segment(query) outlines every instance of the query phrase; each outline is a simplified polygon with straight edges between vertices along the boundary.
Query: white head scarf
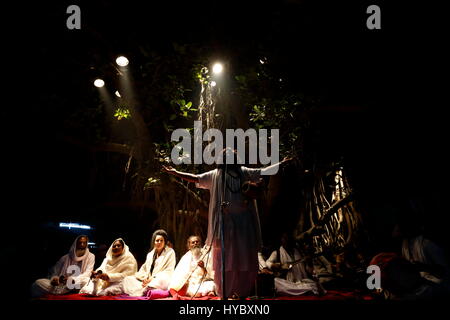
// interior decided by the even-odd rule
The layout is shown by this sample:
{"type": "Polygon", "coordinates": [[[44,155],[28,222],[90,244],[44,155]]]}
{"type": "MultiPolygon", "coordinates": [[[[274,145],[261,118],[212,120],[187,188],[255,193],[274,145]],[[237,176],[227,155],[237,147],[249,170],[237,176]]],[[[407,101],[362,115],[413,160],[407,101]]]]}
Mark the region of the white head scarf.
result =
{"type": "Polygon", "coordinates": [[[68,254],[69,254],[70,259],[74,261],[81,261],[87,258],[89,254],[89,250],[87,246],[85,249],[85,253],[81,256],[79,258],[76,254],[77,248],[77,243],[80,238],[84,237],[87,239],[89,238],[85,235],[81,235],[76,238],[71,247],[68,254]]]}
{"type": "Polygon", "coordinates": [[[114,240],[108,250],[106,254],[106,259],[105,257],[106,262],[105,269],[107,270],[101,270],[104,272],[115,272],[115,270],[119,270],[120,269],[127,264],[135,264],[135,259],[131,252],[129,251],[129,247],[127,246],[122,238],[117,238],[119,239],[114,240]],[[122,254],[120,256],[114,257],[112,253],[112,248],[113,244],[117,241],[121,241],[122,242],[124,247],[123,250],[122,254]]]}
{"type": "Polygon", "coordinates": [[[82,261],[81,269],[82,271],[86,269],[86,265],[88,262],[88,258],[90,254],[88,247],[86,247],[84,255],[77,257],[76,253],[78,240],[82,237],[89,238],[85,235],[81,235],[76,238],[71,246],[69,251],[67,255],[63,257],[63,263],[58,265],[62,268],[61,269],[57,268],[55,268],[59,270],[54,270],[55,275],[65,275],[67,270],[68,270],[69,266],[74,265],[81,261],[82,261]]]}

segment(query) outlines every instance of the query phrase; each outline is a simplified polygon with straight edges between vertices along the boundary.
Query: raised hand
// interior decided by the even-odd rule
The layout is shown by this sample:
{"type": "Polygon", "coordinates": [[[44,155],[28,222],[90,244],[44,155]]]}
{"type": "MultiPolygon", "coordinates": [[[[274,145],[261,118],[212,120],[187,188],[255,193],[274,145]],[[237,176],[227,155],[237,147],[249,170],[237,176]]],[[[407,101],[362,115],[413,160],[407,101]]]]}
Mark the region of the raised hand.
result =
{"type": "Polygon", "coordinates": [[[162,165],[162,171],[169,173],[173,173],[176,172],[176,168],[175,170],[174,168],[170,166],[166,166],[162,165]]]}
{"type": "Polygon", "coordinates": [[[144,289],[147,285],[147,284],[151,282],[152,278],[151,276],[150,278],[144,279],[142,282],[142,286],[144,289]]]}

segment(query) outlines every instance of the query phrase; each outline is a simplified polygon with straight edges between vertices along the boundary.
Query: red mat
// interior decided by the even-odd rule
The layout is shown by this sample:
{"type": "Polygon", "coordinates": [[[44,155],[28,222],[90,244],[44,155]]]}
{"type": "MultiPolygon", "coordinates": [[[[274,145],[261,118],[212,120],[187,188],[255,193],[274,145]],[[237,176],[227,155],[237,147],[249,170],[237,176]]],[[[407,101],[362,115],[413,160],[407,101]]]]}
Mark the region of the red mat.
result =
{"type": "MultiPolygon", "coordinates": [[[[279,296],[271,298],[265,298],[251,299],[254,300],[303,300],[310,301],[333,300],[374,300],[373,296],[369,294],[363,294],[351,291],[338,291],[328,290],[326,295],[322,296],[307,295],[293,296],[279,296]]],[[[125,295],[109,296],[93,296],[85,294],[68,294],[66,295],[47,295],[39,299],[42,300],[150,300],[146,297],[130,297],[125,295]]],[[[176,296],[156,300],[190,300],[193,298],[177,295],[176,296]]],[[[203,297],[201,298],[196,298],[193,300],[218,300],[218,297],[203,297]]]]}

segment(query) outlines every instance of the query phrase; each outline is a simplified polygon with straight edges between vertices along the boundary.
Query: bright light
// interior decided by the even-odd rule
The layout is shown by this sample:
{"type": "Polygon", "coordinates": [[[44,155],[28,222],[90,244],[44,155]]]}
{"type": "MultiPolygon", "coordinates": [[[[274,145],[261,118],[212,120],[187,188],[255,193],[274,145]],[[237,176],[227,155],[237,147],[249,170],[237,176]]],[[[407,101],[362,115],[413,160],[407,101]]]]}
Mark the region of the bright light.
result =
{"type": "Polygon", "coordinates": [[[119,92],[117,91],[115,91],[115,95],[120,98],[121,96],[119,92]]]}
{"type": "Polygon", "coordinates": [[[223,71],[223,67],[222,64],[218,63],[214,64],[213,68],[213,72],[217,74],[219,74],[223,71]]]}
{"type": "Polygon", "coordinates": [[[91,226],[78,224],[79,223],[62,223],[62,221],[59,225],[59,227],[63,228],[67,228],[72,229],[72,228],[77,229],[88,229],[88,230],[92,229],[91,226]]]}
{"type": "Polygon", "coordinates": [[[118,65],[123,67],[128,65],[129,64],[129,60],[125,57],[123,56],[119,56],[116,60],[116,62],[118,65]]]}
{"type": "Polygon", "coordinates": [[[216,82],[215,81],[211,81],[211,83],[210,83],[212,87],[215,87],[216,86],[216,82]]]}
{"type": "Polygon", "coordinates": [[[105,84],[105,82],[101,79],[97,79],[94,81],[94,85],[99,88],[104,86],[105,84]]]}

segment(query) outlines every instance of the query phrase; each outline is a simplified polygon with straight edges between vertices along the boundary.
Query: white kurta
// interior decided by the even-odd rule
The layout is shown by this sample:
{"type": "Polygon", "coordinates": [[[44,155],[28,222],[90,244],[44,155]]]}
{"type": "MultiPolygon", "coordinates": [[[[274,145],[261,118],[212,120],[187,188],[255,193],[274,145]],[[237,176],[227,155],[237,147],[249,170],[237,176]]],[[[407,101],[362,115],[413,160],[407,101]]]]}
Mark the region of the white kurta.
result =
{"type": "Polygon", "coordinates": [[[187,284],[186,296],[193,296],[197,295],[204,296],[211,292],[215,291],[213,266],[210,252],[206,253],[204,248],[199,259],[195,259],[190,250],[181,258],[174,272],[169,288],[178,291],[184,287],[187,284]],[[206,271],[206,275],[204,272],[198,265],[199,260],[203,261],[206,271]]]}
{"type": "MultiPolygon", "coordinates": [[[[300,295],[308,292],[312,292],[315,294],[319,294],[323,288],[319,288],[320,284],[309,278],[304,263],[300,262],[301,263],[294,264],[291,269],[287,272],[286,279],[277,277],[274,280],[276,293],[283,295],[300,295]]],[[[267,262],[268,267],[271,269],[274,263],[279,262],[282,264],[289,264],[302,258],[297,249],[294,249],[294,254],[293,258],[282,246],[279,250],[280,254],[278,258],[278,251],[273,251],[267,262]]]]}
{"type": "MultiPolygon", "coordinates": [[[[263,169],[252,169],[241,166],[242,175],[240,179],[226,173],[226,183],[231,188],[225,187],[224,200],[229,203],[224,211],[225,228],[224,226],[226,295],[231,296],[234,292],[240,296],[246,296],[250,294],[255,282],[258,269],[258,252],[261,247],[261,235],[259,218],[253,201],[245,198],[239,189],[244,181],[258,182],[262,172],[272,170],[280,164],[276,164],[263,169]],[[238,191],[233,193],[230,188],[238,191]]],[[[197,176],[199,180],[196,187],[210,190],[210,198],[208,218],[208,229],[206,245],[213,247],[213,263],[215,270],[215,279],[216,289],[219,295],[223,297],[221,285],[222,267],[220,232],[221,234],[221,214],[222,192],[223,186],[221,169],[215,169],[197,176]]]]}
{"type": "MultiPolygon", "coordinates": [[[[100,279],[92,280],[79,291],[83,293],[101,296],[108,295],[114,295],[123,293],[122,282],[125,277],[136,273],[137,269],[137,263],[128,246],[125,243],[123,253],[117,257],[112,256],[112,243],[107,252],[106,256],[101,265],[96,271],[100,270],[109,276],[109,281],[104,281],[100,279]]],[[[118,240],[124,241],[120,238],[113,241],[113,245],[118,240]]]]}
{"type": "Polygon", "coordinates": [[[155,261],[153,272],[150,272],[154,257],[155,251],[154,249],[147,254],[146,260],[137,273],[131,276],[126,277],[123,282],[123,291],[131,296],[143,296],[144,292],[147,288],[151,288],[167,290],[174,270],[175,269],[176,259],[175,251],[173,249],[166,246],[155,261]],[[146,288],[142,288],[142,281],[152,276],[152,280],[147,284],[146,288]]]}
{"type": "Polygon", "coordinates": [[[68,253],[60,258],[52,269],[50,278],[39,279],[34,282],[31,289],[31,293],[33,297],[38,297],[47,294],[64,294],[74,290],[78,290],[84,286],[88,281],[95,264],[95,256],[86,248],[84,255],[80,257],[76,257],[76,246],[78,239],[83,236],[78,236],[73,243],[68,253]],[[66,285],[55,286],[51,285],[51,279],[54,277],[59,277],[64,276],[68,277],[66,285]],[[77,276],[72,276],[73,272],[68,268],[71,266],[77,266],[81,273],[77,276]],[[69,289],[68,287],[71,283],[74,287],[74,289],[69,289]]]}

